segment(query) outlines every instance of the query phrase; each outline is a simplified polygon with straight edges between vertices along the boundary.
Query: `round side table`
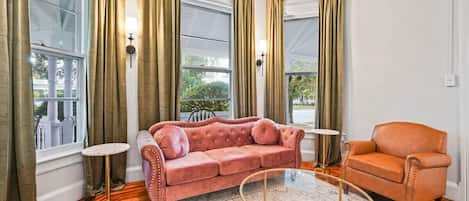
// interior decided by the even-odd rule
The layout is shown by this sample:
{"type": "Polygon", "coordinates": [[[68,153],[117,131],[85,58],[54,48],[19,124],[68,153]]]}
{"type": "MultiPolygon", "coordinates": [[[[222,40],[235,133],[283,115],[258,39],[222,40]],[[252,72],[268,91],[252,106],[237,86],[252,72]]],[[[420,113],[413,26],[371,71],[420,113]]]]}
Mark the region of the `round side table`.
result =
{"type": "Polygon", "coordinates": [[[326,139],[329,140],[330,140],[332,136],[336,136],[340,135],[340,132],[335,130],[325,129],[312,129],[307,131],[310,132],[318,136],[318,140],[322,138],[322,160],[320,166],[324,171],[326,166],[326,156],[327,158],[326,149],[326,139]]]}
{"type": "Polygon", "coordinates": [[[110,190],[110,179],[111,181],[110,174],[111,169],[110,162],[110,156],[113,155],[125,152],[130,148],[129,144],[123,143],[105,143],[107,144],[103,144],[91,146],[87,148],[82,151],[82,155],[92,157],[99,157],[104,156],[105,158],[105,171],[106,189],[106,193],[107,201],[111,201],[110,190]]]}

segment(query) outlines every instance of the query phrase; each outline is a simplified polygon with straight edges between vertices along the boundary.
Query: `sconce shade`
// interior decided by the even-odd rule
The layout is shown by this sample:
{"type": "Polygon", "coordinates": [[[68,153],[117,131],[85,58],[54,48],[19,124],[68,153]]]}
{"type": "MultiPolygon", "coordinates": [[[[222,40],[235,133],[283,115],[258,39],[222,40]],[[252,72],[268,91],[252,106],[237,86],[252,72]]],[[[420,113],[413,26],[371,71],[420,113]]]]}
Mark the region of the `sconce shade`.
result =
{"type": "Polygon", "coordinates": [[[127,17],[126,20],[126,28],[128,33],[132,34],[136,34],[138,30],[138,23],[136,18],[132,17],[127,17]]]}
{"type": "Polygon", "coordinates": [[[257,50],[258,48],[258,52],[263,53],[265,53],[267,48],[266,40],[260,40],[259,43],[257,50]]]}

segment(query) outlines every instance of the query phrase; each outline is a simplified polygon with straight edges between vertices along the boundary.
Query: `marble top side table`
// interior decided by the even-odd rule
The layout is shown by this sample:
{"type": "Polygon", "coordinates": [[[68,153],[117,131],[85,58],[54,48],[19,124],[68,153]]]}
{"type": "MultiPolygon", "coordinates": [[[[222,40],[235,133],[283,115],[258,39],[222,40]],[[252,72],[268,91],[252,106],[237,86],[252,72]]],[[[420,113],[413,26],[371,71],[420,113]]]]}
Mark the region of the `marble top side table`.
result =
{"type": "Polygon", "coordinates": [[[107,144],[103,144],[91,146],[83,150],[82,153],[83,156],[95,157],[99,157],[104,156],[105,158],[105,167],[106,193],[107,201],[111,201],[110,190],[110,179],[111,181],[110,174],[110,169],[111,171],[110,162],[110,156],[113,155],[125,152],[130,148],[129,144],[123,143],[105,143],[107,144]]]}
{"type": "Polygon", "coordinates": [[[335,130],[325,129],[308,129],[308,132],[318,135],[318,141],[320,137],[321,139],[322,137],[322,164],[320,164],[320,166],[324,171],[325,169],[326,165],[327,167],[326,160],[327,155],[326,152],[326,138],[330,139],[331,136],[336,136],[340,135],[340,132],[335,130]]]}

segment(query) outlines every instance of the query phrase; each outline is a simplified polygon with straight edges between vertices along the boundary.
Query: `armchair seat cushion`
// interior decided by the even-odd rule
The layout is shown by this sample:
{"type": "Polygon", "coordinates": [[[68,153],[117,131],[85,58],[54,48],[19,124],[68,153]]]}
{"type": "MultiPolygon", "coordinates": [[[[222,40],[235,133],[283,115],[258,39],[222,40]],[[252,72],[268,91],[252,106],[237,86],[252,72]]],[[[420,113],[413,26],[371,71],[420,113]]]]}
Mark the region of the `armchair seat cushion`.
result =
{"type": "Polygon", "coordinates": [[[348,161],[348,166],[366,173],[389,180],[398,183],[402,183],[404,177],[405,165],[405,159],[394,156],[376,152],[366,154],[349,156],[348,161]]]}
{"type": "Polygon", "coordinates": [[[295,150],[287,148],[283,146],[279,145],[247,145],[240,147],[243,149],[256,154],[260,157],[261,162],[261,166],[265,168],[269,168],[276,167],[280,165],[287,164],[295,161],[295,150]]]}
{"type": "Polygon", "coordinates": [[[244,150],[238,147],[228,147],[224,148],[209,150],[205,152],[207,155],[218,162],[219,170],[220,175],[229,175],[248,171],[256,169],[260,167],[260,160],[259,156],[254,153],[244,150]]]}
{"type": "Polygon", "coordinates": [[[168,185],[176,185],[184,183],[189,183],[195,181],[206,179],[218,176],[218,165],[217,161],[209,157],[203,152],[190,152],[189,154],[181,158],[171,160],[167,160],[165,165],[166,169],[166,180],[168,185]]]}

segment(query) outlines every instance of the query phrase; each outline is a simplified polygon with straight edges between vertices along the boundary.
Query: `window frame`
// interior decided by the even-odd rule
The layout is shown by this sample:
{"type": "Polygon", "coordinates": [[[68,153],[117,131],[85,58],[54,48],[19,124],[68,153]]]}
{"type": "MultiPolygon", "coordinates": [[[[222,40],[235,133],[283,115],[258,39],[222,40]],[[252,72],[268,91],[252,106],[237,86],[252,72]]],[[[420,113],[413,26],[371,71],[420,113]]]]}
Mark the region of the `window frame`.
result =
{"type": "MultiPolygon", "coordinates": [[[[78,17],[76,17],[76,38],[75,47],[73,51],[52,47],[48,47],[47,44],[39,44],[31,42],[31,53],[43,54],[49,56],[55,56],[61,58],[68,58],[77,61],[77,81],[76,98],[66,97],[49,98],[45,97],[37,98],[33,98],[33,101],[41,100],[76,101],[76,134],[77,138],[76,142],[65,144],[43,149],[36,149],[36,163],[41,170],[37,174],[39,175],[55,168],[65,167],[70,164],[65,163],[61,165],[53,165],[55,160],[67,158],[81,153],[84,147],[84,141],[86,140],[87,128],[87,108],[86,104],[87,100],[86,87],[87,63],[88,57],[86,51],[89,45],[85,42],[88,38],[88,29],[89,24],[88,20],[89,16],[88,8],[89,4],[88,0],[80,0],[79,17],[77,13],[71,12],[78,17]]],[[[66,12],[70,12],[69,10],[43,0],[28,0],[31,1],[39,1],[58,8],[66,12]]],[[[71,163],[77,162],[75,161],[66,160],[71,163]]],[[[31,11],[29,9],[28,14],[30,15],[31,11]]],[[[34,131],[34,135],[36,135],[36,131],[34,131]]]]}
{"type": "MultiPolygon", "coordinates": [[[[193,0],[184,0],[181,2],[182,6],[189,6],[194,8],[207,10],[211,12],[221,13],[221,14],[229,16],[230,21],[229,30],[229,41],[208,38],[197,36],[193,36],[185,34],[180,34],[181,38],[184,37],[202,40],[217,42],[223,42],[228,43],[229,51],[228,53],[229,57],[228,68],[220,66],[193,65],[183,65],[181,61],[181,71],[185,70],[203,72],[220,73],[224,73],[228,74],[229,80],[229,89],[227,98],[198,99],[183,99],[182,96],[180,102],[192,101],[196,101],[225,100],[229,102],[229,109],[227,112],[223,111],[213,111],[218,116],[222,116],[227,113],[231,117],[233,117],[234,105],[233,98],[233,85],[234,81],[233,78],[234,68],[233,41],[234,37],[233,30],[233,19],[232,8],[226,5],[220,3],[214,2],[201,2],[193,0]]],[[[190,112],[180,112],[180,119],[186,116],[185,113],[190,114],[190,112]]],[[[183,51],[181,47],[181,54],[183,51]]]]}
{"type": "MultiPolygon", "coordinates": [[[[286,69],[286,65],[285,68],[285,94],[286,110],[286,114],[285,112],[287,123],[288,125],[297,126],[307,128],[315,128],[316,126],[316,120],[315,118],[312,124],[298,123],[296,123],[292,121],[292,123],[289,123],[289,116],[288,112],[290,108],[289,109],[288,101],[289,95],[288,97],[289,81],[289,76],[305,76],[314,75],[318,76],[318,72],[310,71],[293,71],[287,72],[286,69]]],[[[297,16],[293,17],[289,16],[284,16],[284,24],[288,21],[304,20],[309,19],[317,18],[317,16],[310,15],[307,15],[303,16],[297,16]]],[[[315,92],[316,90],[316,96],[317,94],[318,88],[316,87],[315,92]]],[[[316,79],[316,85],[317,87],[317,83],[318,79],[316,79]]],[[[317,100],[317,95],[316,98],[317,100]]]]}

